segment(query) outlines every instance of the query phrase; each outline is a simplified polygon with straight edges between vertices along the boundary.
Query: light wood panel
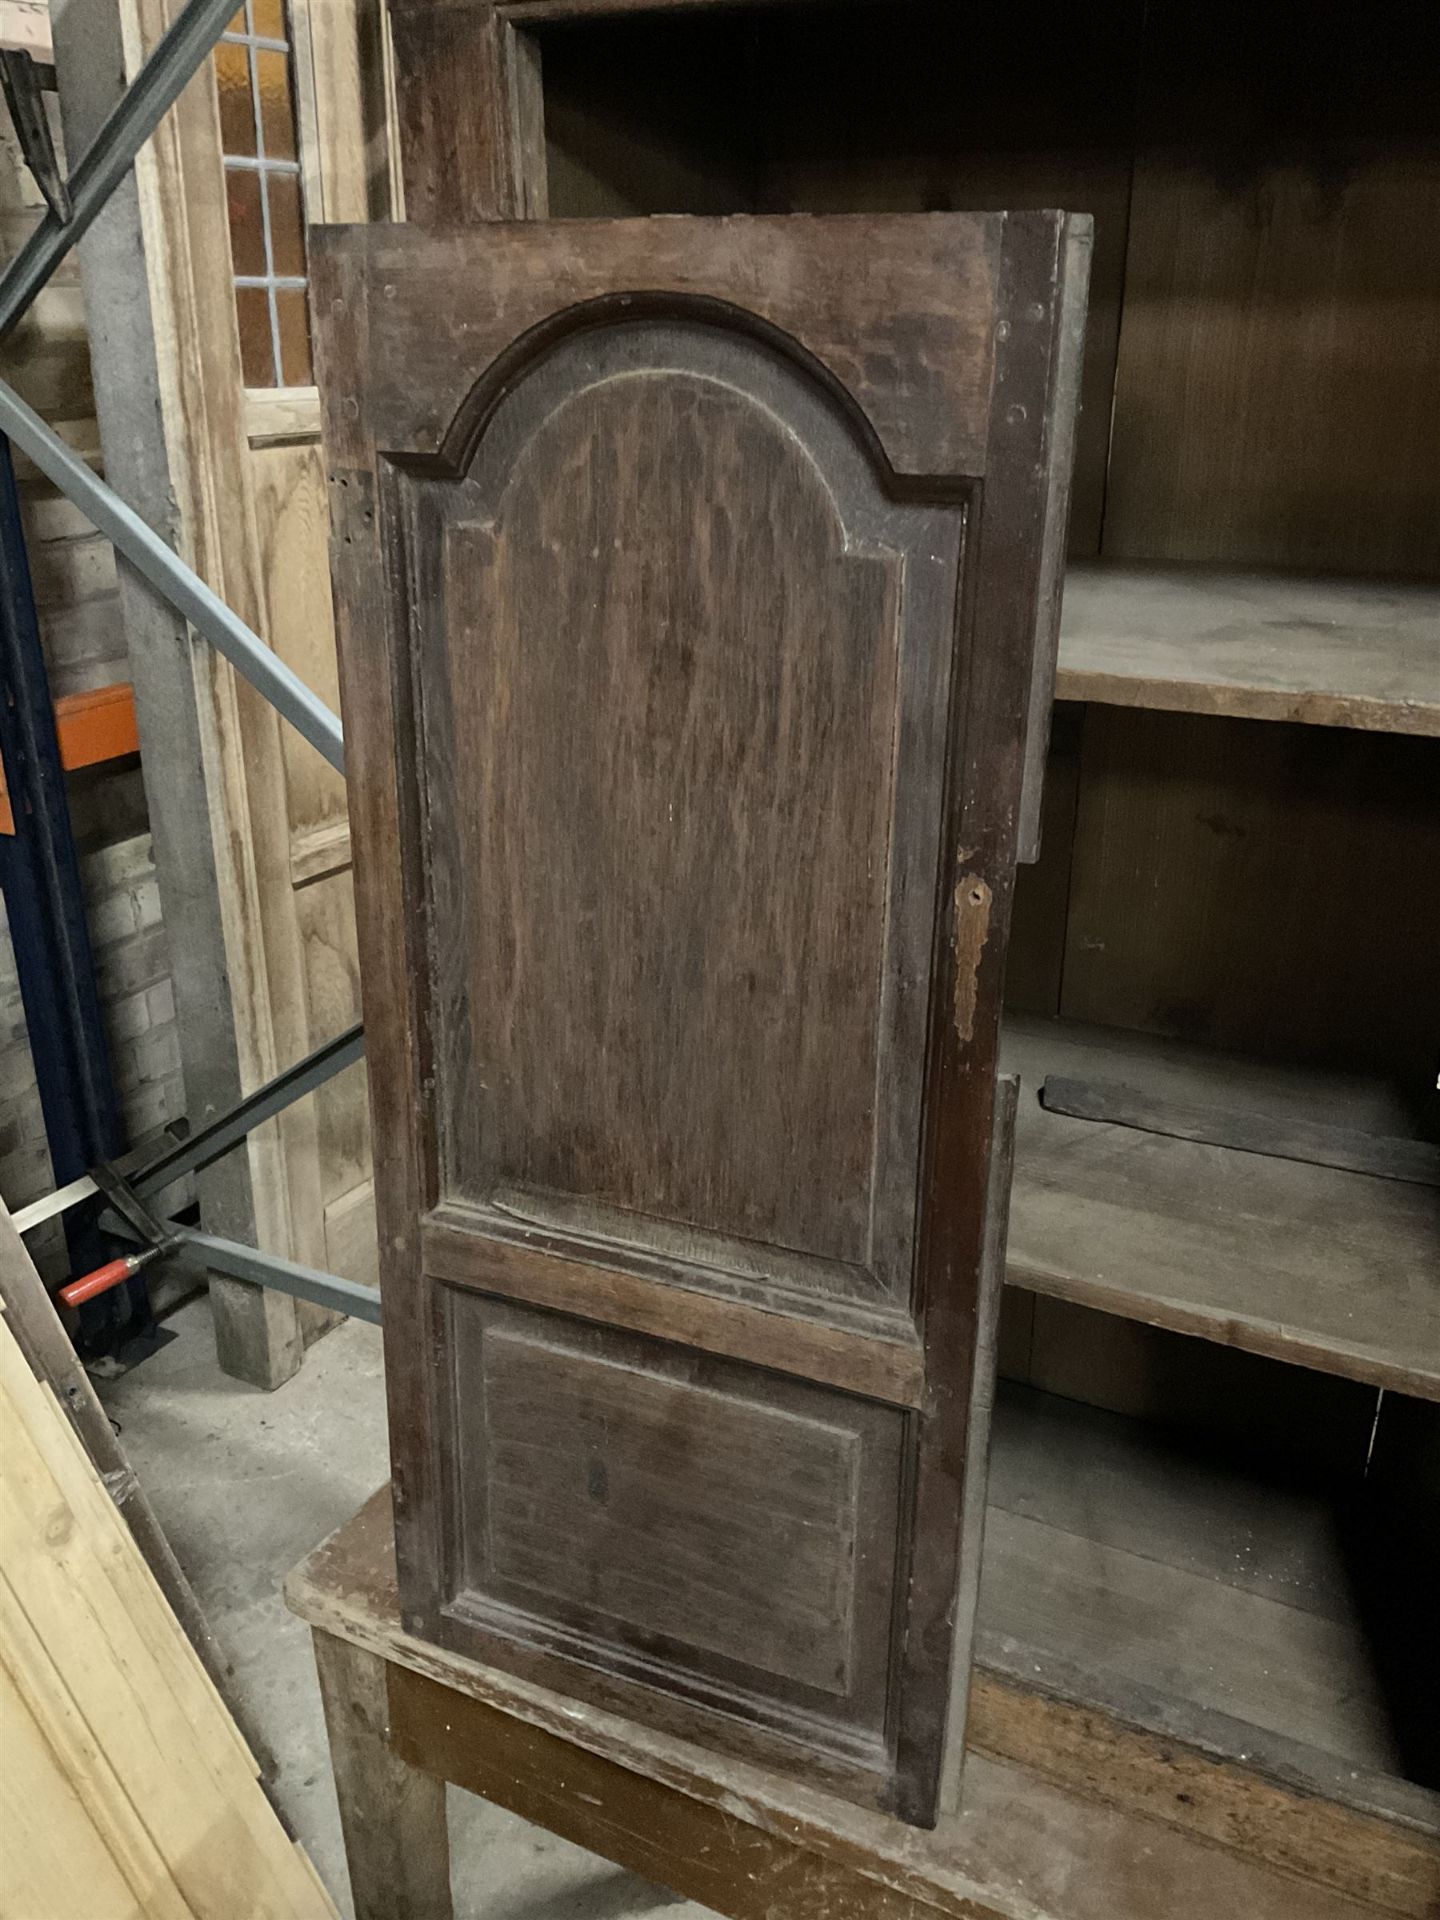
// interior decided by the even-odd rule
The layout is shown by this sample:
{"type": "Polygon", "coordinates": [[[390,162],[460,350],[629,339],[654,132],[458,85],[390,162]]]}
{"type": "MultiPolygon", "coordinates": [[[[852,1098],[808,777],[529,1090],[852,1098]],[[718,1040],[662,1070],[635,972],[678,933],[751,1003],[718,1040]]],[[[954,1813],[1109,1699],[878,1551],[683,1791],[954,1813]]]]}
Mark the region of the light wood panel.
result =
{"type": "MultiPolygon", "coordinates": [[[[318,402],[313,390],[247,395],[238,347],[215,87],[190,86],[136,162],[139,211],[129,234],[87,263],[89,299],[112,306],[126,323],[102,343],[111,354],[107,399],[116,452],[178,547],[231,606],[333,702],[335,694],[327,557],[328,517],[317,448],[318,402]],[[121,342],[143,358],[153,400],[148,409],[130,398],[121,342]],[[134,287],[135,257],[144,257],[144,286],[134,287]]],[[[204,648],[195,655],[195,695],[178,725],[173,641],[160,669],[157,642],[139,717],[168,919],[201,941],[181,938],[177,974],[187,1090],[194,1115],[225,1105],[354,1018],[354,940],[348,910],[343,784],[285,729],[274,710],[204,648]]],[[[355,220],[392,210],[384,19],[377,0],[297,0],[292,20],[307,215],[355,220]]],[[[309,1264],[328,1264],[326,1212],[369,1177],[363,1086],[355,1073],[318,1100],[299,1103],[248,1139],[245,1156],[207,1179],[212,1225],[309,1264]]],[[[223,1365],[245,1378],[272,1387],[298,1366],[305,1341],[331,1321],[317,1310],[234,1281],[211,1288],[223,1365]]],[[[125,61],[98,56],[83,75],[78,3],[72,17],[71,106],[93,129],[110,105],[107,75],[138,63],[178,11],[170,0],[128,0],[122,15],[125,61]]],[[[152,615],[144,595],[134,595],[125,615],[133,639],[152,615]]],[[[102,41],[117,23],[95,17],[84,30],[102,41]]],[[[353,1257],[355,1209],[345,1211],[353,1257]]]]}
{"type": "Polygon", "coordinates": [[[27,1369],[4,1318],[0,1316],[0,1441],[6,1464],[0,1487],[0,1797],[6,1840],[0,1851],[0,1910],[28,1920],[65,1920],[82,1910],[89,1920],[239,1920],[334,1920],[335,1909],[260,1790],[253,1761],[58,1405],[27,1369]]]}
{"type": "MultiPolygon", "coordinates": [[[[305,1050],[325,1044],[360,1019],[358,966],[345,782],[299,734],[287,729],[280,736],[291,900],[275,899],[270,910],[293,918],[300,946],[305,1050]]],[[[270,638],[277,652],[334,710],[340,706],[328,565],[329,513],[323,457],[316,442],[299,440],[251,449],[251,468],[262,571],[267,584],[270,638]]],[[[323,1265],[356,1278],[375,1264],[364,1248],[363,1211],[370,1180],[370,1126],[364,1066],[359,1064],[317,1090],[312,1113],[316,1222],[323,1234],[323,1265]],[[331,1217],[344,1223],[332,1247],[331,1217]],[[359,1208],[346,1202],[355,1191],[359,1208]]]]}

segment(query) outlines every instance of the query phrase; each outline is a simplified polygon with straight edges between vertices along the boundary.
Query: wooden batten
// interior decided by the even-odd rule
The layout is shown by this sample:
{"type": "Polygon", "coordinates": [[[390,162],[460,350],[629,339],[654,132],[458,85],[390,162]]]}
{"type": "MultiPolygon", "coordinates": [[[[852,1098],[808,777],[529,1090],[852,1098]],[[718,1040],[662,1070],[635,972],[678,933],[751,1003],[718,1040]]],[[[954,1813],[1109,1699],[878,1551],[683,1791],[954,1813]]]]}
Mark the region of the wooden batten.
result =
{"type": "MultiPolygon", "coordinates": [[[[18,1915],[142,1911],[158,1920],[224,1920],[240,1907],[258,1920],[334,1920],[335,1908],[264,1796],[250,1754],[55,1396],[29,1371],[5,1312],[0,1311],[0,1439],[7,1464],[0,1492],[0,1798],[7,1840],[0,1858],[0,1908],[18,1915]]],[[[0,1255],[9,1294],[25,1254],[0,1208],[0,1255]]]]}

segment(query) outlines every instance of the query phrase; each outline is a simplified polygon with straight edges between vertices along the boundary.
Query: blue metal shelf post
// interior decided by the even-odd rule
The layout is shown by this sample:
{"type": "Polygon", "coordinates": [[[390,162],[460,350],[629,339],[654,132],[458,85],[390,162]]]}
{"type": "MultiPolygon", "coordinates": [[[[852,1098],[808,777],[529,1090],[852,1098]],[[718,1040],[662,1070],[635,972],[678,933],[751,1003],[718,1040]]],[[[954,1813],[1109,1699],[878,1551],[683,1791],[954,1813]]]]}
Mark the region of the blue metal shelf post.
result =
{"type": "MultiPolygon", "coordinates": [[[[123,1123],[112,1076],[47,673],[39,630],[9,440],[0,434],[0,754],[14,822],[13,835],[0,835],[0,876],[55,1181],[63,1185],[121,1152],[125,1144],[123,1123]]],[[[85,1308],[81,1327],[87,1349],[111,1349],[122,1335],[147,1328],[152,1318],[144,1275],[85,1308]]],[[[72,1270],[80,1272],[106,1258],[106,1244],[85,1212],[66,1217],[72,1270]]]]}

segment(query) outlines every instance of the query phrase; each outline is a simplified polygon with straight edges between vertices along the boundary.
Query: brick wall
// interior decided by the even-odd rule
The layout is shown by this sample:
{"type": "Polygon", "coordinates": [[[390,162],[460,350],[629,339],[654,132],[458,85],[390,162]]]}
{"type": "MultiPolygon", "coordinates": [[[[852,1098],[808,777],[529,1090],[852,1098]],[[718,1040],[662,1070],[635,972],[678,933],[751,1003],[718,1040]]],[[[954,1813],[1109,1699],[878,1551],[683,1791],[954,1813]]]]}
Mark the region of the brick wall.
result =
{"type": "MultiPolygon", "coordinates": [[[[185,1111],[169,964],[141,780],[136,762],[71,775],[68,789],[116,1085],[132,1145],[148,1140],[185,1111]]],[[[112,550],[71,503],[22,460],[16,460],[22,515],[51,688],[56,696],[129,678],[112,550]]],[[[98,441],[78,270],[72,258],[59,272],[7,343],[5,375],[73,447],[98,465],[98,441]]],[[[12,1210],[50,1191],[53,1182],[8,926],[0,903],[0,1193],[12,1210]]],[[[21,162],[5,112],[0,107],[0,257],[9,258],[39,217],[41,197],[21,162]]],[[[31,1251],[54,1273],[64,1265],[59,1229],[30,1236],[31,1251]]]]}

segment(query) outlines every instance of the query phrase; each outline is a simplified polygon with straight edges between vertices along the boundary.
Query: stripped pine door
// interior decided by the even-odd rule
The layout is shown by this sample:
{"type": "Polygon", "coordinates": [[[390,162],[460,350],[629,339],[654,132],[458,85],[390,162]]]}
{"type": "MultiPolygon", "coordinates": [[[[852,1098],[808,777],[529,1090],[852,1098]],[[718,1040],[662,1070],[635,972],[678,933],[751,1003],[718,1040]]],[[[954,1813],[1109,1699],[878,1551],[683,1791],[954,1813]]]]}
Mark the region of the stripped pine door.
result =
{"type": "Polygon", "coordinates": [[[598,1702],[782,1767],[930,1823],[967,1666],[987,1347],[1008,1178],[994,1046],[1013,868],[1037,796],[1023,782],[1044,741],[1087,232],[1048,214],[847,219],[662,220],[325,231],[314,264],[373,1113],[402,1599],[412,1630],[598,1702]]]}
{"type": "MultiPolygon", "coordinates": [[[[365,55],[383,37],[380,0],[259,0],[238,9],[211,64],[182,95],[138,157],[124,243],[113,212],[83,247],[100,430],[111,483],[180,549],[206,582],[323,697],[334,698],[334,646],[326,556],[328,530],[317,391],[307,381],[300,198],[310,219],[360,219],[391,211],[383,77],[365,55]],[[254,320],[272,270],[286,281],[275,297],[274,354],[257,353],[254,320]],[[130,298],[137,261],[144,266],[144,298],[130,298]],[[295,227],[280,241],[281,209],[295,227]]],[[[122,570],[121,590],[178,1016],[187,1107],[197,1124],[342,1031],[357,1018],[358,988],[344,783],[219,656],[202,647],[188,670],[173,623],[122,570]]],[[[303,1263],[373,1281],[373,1212],[364,1067],[355,1066],[250,1135],[242,1149],[202,1175],[199,1195],[208,1227],[303,1263]]],[[[71,0],[56,16],[59,82],[71,152],[83,148],[182,10],[183,0],[71,0]]],[[[283,1294],[215,1276],[210,1293],[222,1366],[257,1385],[276,1387],[299,1367],[306,1342],[334,1317],[283,1294]]]]}

